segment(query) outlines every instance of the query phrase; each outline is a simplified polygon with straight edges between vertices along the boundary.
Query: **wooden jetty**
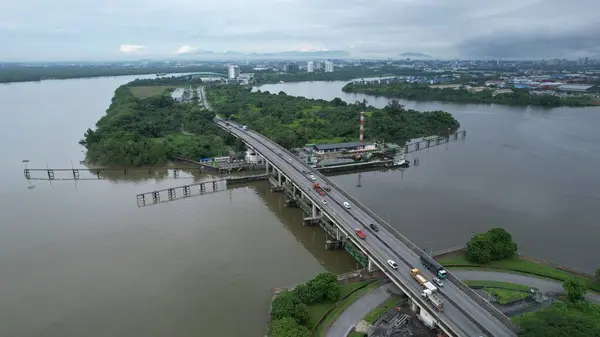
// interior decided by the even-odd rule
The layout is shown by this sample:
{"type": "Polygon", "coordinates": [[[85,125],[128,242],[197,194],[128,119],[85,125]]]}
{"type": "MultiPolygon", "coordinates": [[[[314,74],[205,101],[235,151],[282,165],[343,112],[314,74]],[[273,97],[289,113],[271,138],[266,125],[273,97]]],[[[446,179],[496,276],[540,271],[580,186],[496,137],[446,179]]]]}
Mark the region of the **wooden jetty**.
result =
{"type": "Polygon", "coordinates": [[[464,139],[466,136],[466,131],[462,130],[452,134],[448,136],[433,136],[425,138],[420,141],[411,143],[404,146],[404,153],[409,153],[414,152],[432,147],[460,139],[464,139]]]}
{"type": "Polygon", "coordinates": [[[138,207],[143,207],[169,202],[180,199],[195,196],[208,194],[227,190],[228,186],[269,179],[267,174],[262,174],[260,175],[254,175],[235,177],[230,177],[190,184],[177,186],[170,188],[158,190],[137,194],[136,198],[138,207]]]}
{"type": "Polygon", "coordinates": [[[58,168],[32,169],[28,168],[24,169],[24,175],[27,180],[97,180],[107,178],[103,175],[110,172],[121,173],[124,175],[135,172],[146,172],[151,175],[158,171],[163,171],[168,170],[172,171],[173,178],[179,178],[181,171],[194,172],[196,169],[198,173],[204,172],[199,168],[190,167],[188,168],[181,168],[179,167],[171,168],[165,167],[167,168],[93,168],[58,168]],[[81,177],[81,172],[87,172],[96,177],[81,177]],[[41,177],[33,177],[32,174],[36,172],[43,172],[41,177]],[[61,172],[62,176],[56,176],[61,172]]]}

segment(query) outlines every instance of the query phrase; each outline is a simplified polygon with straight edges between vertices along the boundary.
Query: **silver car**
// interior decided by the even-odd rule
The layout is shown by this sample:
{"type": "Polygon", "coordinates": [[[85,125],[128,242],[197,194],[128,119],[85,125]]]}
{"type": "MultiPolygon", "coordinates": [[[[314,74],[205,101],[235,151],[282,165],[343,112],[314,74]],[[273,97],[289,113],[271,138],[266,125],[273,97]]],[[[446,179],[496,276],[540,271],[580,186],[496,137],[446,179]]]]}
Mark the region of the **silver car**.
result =
{"type": "Polygon", "coordinates": [[[433,282],[440,287],[443,287],[443,281],[438,278],[433,278],[433,282]]]}

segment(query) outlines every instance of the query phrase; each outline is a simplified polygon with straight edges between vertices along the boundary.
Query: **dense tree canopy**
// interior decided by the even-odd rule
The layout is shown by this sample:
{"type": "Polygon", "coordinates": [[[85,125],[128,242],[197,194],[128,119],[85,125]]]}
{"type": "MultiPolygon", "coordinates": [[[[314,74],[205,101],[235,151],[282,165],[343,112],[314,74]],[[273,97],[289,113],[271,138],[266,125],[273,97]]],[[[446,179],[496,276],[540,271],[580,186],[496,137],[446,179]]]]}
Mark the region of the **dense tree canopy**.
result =
{"type": "Polygon", "coordinates": [[[563,283],[563,287],[567,294],[568,299],[572,302],[577,302],[583,300],[587,289],[585,285],[578,280],[574,278],[570,278],[563,283]]]}
{"type": "Polygon", "coordinates": [[[307,326],[309,322],[309,314],[306,305],[292,292],[288,291],[283,291],[272,303],[271,317],[273,320],[277,320],[288,317],[294,320],[299,325],[307,326]]]}
{"type": "Polygon", "coordinates": [[[467,260],[478,263],[487,263],[496,260],[513,257],[517,250],[517,245],[513,241],[511,235],[502,228],[492,228],[488,232],[475,234],[471,240],[467,243],[467,260]]]}
{"type": "Polygon", "coordinates": [[[128,75],[134,75],[160,73],[214,72],[219,73],[223,73],[223,69],[221,65],[199,67],[195,66],[190,67],[168,66],[153,64],[143,67],[136,68],[128,67],[123,67],[122,64],[94,65],[73,65],[31,66],[13,65],[5,64],[0,69],[0,83],[32,81],[38,81],[46,79],[62,79],[128,75]]]}
{"type": "Polygon", "coordinates": [[[447,134],[448,129],[456,130],[460,124],[448,113],[442,111],[422,112],[396,107],[389,107],[378,109],[368,106],[366,102],[347,103],[338,98],[328,101],[289,96],[282,92],[274,95],[267,92],[252,92],[248,89],[238,86],[222,86],[207,87],[207,95],[216,112],[224,117],[233,119],[267,136],[287,148],[299,147],[310,142],[320,143],[350,141],[358,140],[359,111],[366,111],[365,132],[365,139],[383,141],[405,141],[409,139],[437,134],[447,134]]]}
{"type": "Polygon", "coordinates": [[[300,325],[293,319],[289,317],[285,317],[280,319],[275,320],[271,323],[270,336],[273,337],[310,337],[311,334],[307,327],[300,325]]]}
{"type": "Polygon", "coordinates": [[[600,306],[595,305],[585,302],[574,303],[564,302],[557,302],[546,308],[530,313],[528,313],[514,319],[521,329],[518,337],[600,337],[600,306]]]}
{"type": "Polygon", "coordinates": [[[297,286],[294,290],[294,292],[301,301],[307,305],[324,301],[335,301],[339,299],[340,295],[340,289],[337,278],[334,274],[328,273],[321,273],[308,282],[297,286]]]}
{"type": "Polygon", "coordinates": [[[224,132],[218,129],[212,122],[215,113],[202,109],[196,103],[176,103],[167,93],[142,99],[138,99],[132,94],[129,86],[125,85],[117,89],[106,115],[97,122],[95,130],[88,129],[80,143],[87,148],[87,157],[89,161],[99,164],[133,166],[164,163],[171,156],[176,155],[196,159],[218,155],[228,154],[226,144],[234,144],[235,140],[224,132]]]}
{"type": "Polygon", "coordinates": [[[551,95],[536,95],[530,94],[528,90],[518,89],[513,89],[513,93],[504,93],[493,96],[493,90],[473,91],[469,91],[465,89],[443,88],[433,88],[425,84],[409,84],[404,82],[390,83],[385,82],[379,83],[375,82],[355,83],[350,83],[343,87],[343,92],[361,93],[378,96],[393,97],[411,100],[444,101],[465,103],[519,105],[534,105],[551,107],[564,106],[588,106],[593,105],[591,100],[587,98],[562,98],[551,95]]]}

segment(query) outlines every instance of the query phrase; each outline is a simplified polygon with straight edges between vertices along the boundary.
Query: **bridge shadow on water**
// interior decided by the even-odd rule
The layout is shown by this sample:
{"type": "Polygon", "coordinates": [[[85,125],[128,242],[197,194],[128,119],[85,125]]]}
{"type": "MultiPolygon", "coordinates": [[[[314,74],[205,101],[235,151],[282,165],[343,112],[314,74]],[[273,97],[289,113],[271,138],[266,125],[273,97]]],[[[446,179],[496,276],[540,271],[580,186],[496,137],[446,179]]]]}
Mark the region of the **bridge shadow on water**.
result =
{"type": "Polygon", "coordinates": [[[304,216],[302,212],[299,208],[285,207],[284,193],[280,192],[270,192],[270,182],[257,182],[246,185],[236,186],[232,188],[246,187],[255,191],[260,198],[264,200],[264,203],[271,212],[276,215],[286,230],[289,232],[328,270],[335,273],[341,273],[353,270],[359,269],[360,265],[343,249],[337,250],[325,250],[325,232],[318,226],[311,227],[302,225],[304,216]]]}

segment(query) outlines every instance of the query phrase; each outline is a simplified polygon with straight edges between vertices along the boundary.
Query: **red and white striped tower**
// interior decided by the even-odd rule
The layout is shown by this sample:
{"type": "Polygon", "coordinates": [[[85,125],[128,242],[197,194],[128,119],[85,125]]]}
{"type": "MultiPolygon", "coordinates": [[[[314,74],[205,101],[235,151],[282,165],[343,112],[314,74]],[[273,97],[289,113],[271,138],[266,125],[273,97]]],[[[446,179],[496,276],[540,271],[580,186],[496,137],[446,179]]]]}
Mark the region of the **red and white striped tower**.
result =
{"type": "Polygon", "coordinates": [[[361,111],[360,114],[360,133],[359,140],[362,142],[364,139],[364,111],[361,111]]]}

